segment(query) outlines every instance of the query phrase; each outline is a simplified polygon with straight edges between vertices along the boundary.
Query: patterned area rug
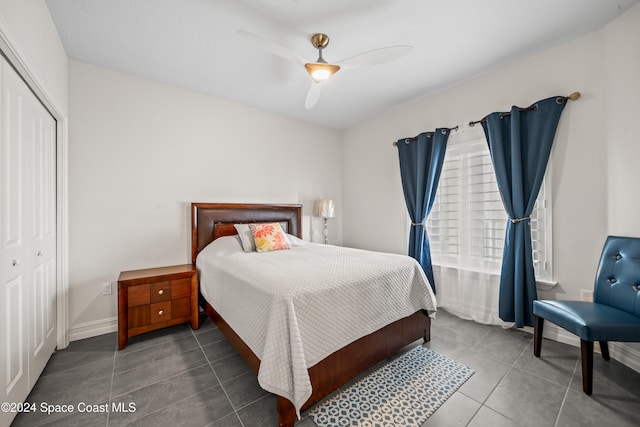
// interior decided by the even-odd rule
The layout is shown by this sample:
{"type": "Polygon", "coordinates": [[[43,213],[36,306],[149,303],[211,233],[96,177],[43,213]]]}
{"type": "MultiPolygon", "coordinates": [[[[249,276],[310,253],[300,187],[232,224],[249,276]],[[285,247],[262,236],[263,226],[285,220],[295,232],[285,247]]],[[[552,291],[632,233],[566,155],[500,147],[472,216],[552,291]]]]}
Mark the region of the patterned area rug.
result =
{"type": "Polygon", "coordinates": [[[320,427],[352,426],[391,427],[418,427],[458,389],[475,371],[463,365],[422,346],[418,346],[411,350],[335,395],[313,407],[307,415],[320,427]]]}

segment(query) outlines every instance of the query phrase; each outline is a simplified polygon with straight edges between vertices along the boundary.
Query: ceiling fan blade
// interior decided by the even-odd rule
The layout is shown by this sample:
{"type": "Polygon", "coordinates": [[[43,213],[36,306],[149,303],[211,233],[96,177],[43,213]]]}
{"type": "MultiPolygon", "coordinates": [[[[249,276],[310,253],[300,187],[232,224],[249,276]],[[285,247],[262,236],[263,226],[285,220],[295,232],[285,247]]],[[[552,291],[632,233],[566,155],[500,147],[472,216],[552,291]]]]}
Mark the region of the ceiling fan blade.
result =
{"type": "Polygon", "coordinates": [[[256,34],[243,30],[237,30],[237,32],[240,36],[253,42],[265,50],[276,55],[296,63],[303,65],[308,61],[304,58],[291,50],[256,34]]]}
{"type": "Polygon", "coordinates": [[[322,84],[320,83],[313,82],[307,94],[305,102],[305,109],[309,110],[315,107],[319,99],[321,94],[322,84]]]}
{"type": "Polygon", "coordinates": [[[392,46],[380,48],[364,52],[343,60],[337,63],[344,69],[347,69],[382,64],[399,58],[409,53],[414,47],[407,45],[398,45],[396,46],[392,46]]]}

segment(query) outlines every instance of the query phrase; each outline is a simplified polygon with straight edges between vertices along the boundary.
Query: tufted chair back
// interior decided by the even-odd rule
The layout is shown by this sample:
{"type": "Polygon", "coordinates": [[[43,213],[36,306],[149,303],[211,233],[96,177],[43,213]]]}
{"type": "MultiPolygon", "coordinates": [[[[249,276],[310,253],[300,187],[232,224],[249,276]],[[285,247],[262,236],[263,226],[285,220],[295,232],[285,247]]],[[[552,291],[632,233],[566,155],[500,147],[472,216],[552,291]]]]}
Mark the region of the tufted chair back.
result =
{"type": "Polygon", "coordinates": [[[605,243],[601,257],[594,288],[594,302],[610,306],[640,317],[640,238],[609,236],[605,243]]]}

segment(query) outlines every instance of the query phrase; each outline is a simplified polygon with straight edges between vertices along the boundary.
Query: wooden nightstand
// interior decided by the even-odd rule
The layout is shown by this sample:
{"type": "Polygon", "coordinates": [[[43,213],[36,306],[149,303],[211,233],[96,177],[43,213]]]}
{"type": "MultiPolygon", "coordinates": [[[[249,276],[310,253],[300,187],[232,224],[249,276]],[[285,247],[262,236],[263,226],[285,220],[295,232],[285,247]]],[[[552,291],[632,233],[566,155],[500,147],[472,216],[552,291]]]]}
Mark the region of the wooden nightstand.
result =
{"type": "Polygon", "coordinates": [[[118,281],[118,349],[122,350],[126,346],[128,338],[144,333],[166,327],[183,323],[190,322],[192,329],[198,329],[199,325],[198,310],[198,276],[196,267],[190,264],[121,272],[118,281]]]}

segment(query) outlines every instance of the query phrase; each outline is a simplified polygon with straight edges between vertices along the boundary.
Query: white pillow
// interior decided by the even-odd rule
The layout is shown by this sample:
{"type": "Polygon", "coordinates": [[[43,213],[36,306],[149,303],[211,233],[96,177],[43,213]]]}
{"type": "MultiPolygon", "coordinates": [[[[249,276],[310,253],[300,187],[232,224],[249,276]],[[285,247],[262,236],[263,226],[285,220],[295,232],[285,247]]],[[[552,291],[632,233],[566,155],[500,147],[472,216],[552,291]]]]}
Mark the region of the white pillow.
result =
{"type": "Polygon", "coordinates": [[[290,234],[286,234],[286,236],[289,241],[291,246],[300,246],[306,244],[307,242],[301,239],[294,235],[290,234]]]}
{"type": "Polygon", "coordinates": [[[251,252],[256,251],[255,241],[248,224],[234,224],[241,242],[242,247],[244,252],[251,252]]]}

